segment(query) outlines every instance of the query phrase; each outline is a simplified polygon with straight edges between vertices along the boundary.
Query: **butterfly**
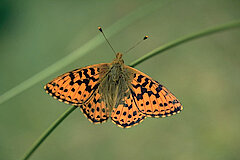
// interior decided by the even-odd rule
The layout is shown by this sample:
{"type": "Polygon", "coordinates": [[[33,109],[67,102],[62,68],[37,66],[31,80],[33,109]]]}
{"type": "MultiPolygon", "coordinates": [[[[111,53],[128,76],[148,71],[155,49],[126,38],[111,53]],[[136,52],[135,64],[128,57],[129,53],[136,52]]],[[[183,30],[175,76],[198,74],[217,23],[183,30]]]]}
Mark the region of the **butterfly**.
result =
{"type": "Polygon", "coordinates": [[[112,122],[123,128],[129,128],[138,124],[143,121],[147,117],[167,117],[179,113],[183,108],[183,107],[177,98],[165,87],[147,75],[138,70],[124,64],[121,53],[117,53],[115,59],[110,63],[104,63],[92,65],[71,71],[59,76],[48,83],[44,87],[47,93],[62,102],[79,107],[88,120],[95,124],[104,122],[111,118],[112,122]]]}

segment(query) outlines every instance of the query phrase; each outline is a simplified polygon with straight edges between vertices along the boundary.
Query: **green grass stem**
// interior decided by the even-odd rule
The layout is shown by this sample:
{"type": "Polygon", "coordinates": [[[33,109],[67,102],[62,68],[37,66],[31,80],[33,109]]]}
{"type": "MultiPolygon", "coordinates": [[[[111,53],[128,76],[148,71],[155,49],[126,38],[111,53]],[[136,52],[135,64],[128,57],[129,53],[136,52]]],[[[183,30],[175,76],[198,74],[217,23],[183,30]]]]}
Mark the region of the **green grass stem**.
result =
{"type": "Polygon", "coordinates": [[[190,34],[177,39],[161,46],[155,49],[148,53],[131,63],[130,64],[131,67],[133,67],[146,60],[154,56],[167,50],[177,46],[181,44],[189,41],[192,40],[203,37],[204,36],[210,35],[217,32],[223,31],[234,28],[239,27],[240,27],[240,21],[235,21],[228,23],[214,27],[206,29],[202,31],[190,34]]]}
{"type": "Polygon", "coordinates": [[[58,119],[53,122],[51,126],[49,126],[49,129],[48,127],[44,133],[42,133],[42,134],[33,144],[30,148],[29,151],[27,151],[24,155],[22,159],[25,160],[27,160],[34,152],[41,144],[51,133],[67,116],[77,108],[76,106],[72,106],[72,107],[66,110],[58,119]]]}

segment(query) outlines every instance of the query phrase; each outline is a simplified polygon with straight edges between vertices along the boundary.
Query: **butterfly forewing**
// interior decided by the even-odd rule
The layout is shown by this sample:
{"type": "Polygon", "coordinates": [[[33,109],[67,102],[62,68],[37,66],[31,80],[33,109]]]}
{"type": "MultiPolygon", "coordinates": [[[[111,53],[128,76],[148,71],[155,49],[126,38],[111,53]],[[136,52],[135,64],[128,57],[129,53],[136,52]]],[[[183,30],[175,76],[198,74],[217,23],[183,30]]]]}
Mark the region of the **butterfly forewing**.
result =
{"type": "Polygon", "coordinates": [[[107,63],[100,64],[89,66],[71,71],[64,74],[56,78],[50,82],[44,87],[47,93],[48,93],[56,99],[60,101],[65,103],[79,106],[88,119],[93,122],[101,122],[108,119],[107,109],[98,91],[98,89],[102,79],[105,75],[109,68],[109,64],[107,63]]]}
{"type": "Polygon", "coordinates": [[[180,112],[183,108],[181,104],[177,98],[168,90],[163,86],[145,74],[133,68],[129,67],[127,68],[132,71],[133,75],[133,78],[129,85],[130,91],[131,89],[132,96],[140,112],[144,113],[146,116],[151,117],[164,117],[173,115],[180,112]]]}

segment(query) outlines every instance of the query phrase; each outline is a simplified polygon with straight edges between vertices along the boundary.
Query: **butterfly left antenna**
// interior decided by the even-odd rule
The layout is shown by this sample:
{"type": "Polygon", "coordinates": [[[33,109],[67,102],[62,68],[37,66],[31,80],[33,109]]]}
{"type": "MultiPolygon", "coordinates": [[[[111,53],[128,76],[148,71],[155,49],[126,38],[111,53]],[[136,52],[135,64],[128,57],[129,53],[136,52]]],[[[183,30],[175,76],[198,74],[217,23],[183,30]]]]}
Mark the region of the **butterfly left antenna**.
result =
{"type": "Polygon", "coordinates": [[[115,54],[116,54],[116,52],[111,45],[104,33],[101,27],[98,27],[98,29],[103,35],[105,39],[115,54]]]}

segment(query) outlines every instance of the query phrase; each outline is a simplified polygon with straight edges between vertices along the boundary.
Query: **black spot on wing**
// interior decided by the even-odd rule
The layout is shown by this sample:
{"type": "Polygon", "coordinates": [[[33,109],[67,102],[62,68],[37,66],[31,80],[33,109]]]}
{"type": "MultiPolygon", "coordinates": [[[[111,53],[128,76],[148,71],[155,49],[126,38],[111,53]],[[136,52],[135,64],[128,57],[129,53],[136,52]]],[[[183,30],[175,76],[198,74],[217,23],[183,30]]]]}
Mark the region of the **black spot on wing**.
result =
{"type": "Polygon", "coordinates": [[[91,75],[95,75],[95,72],[94,68],[89,68],[91,72],[91,75]]]}
{"type": "Polygon", "coordinates": [[[73,86],[71,85],[74,85],[74,81],[70,81],[69,84],[69,85],[73,86]]]}
{"type": "Polygon", "coordinates": [[[141,85],[144,87],[146,87],[146,86],[149,82],[148,83],[149,79],[147,78],[145,78],[145,82],[141,85]]]}
{"type": "MultiPolygon", "coordinates": [[[[141,122],[145,117],[146,116],[141,116],[143,117],[136,119],[138,120],[132,121],[132,122],[128,124],[129,123],[121,123],[119,122],[124,122],[124,120],[122,119],[119,121],[117,121],[112,118],[113,122],[118,125],[122,126],[124,128],[135,125],[141,122]]],[[[130,115],[128,115],[128,117],[133,117],[130,115]]]]}
{"type": "Polygon", "coordinates": [[[80,71],[78,72],[80,79],[82,76],[82,71],[80,71]]]}
{"type": "MultiPolygon", "coordinates": [[[[80,108],[81,106],[83,113],[88,117],[86,118],[90,119],[93,123],[100,122],[100,123],[107,120],[109,118],[105,115],[102,117],[105,117],[99,120],[96,119],[90,116],[89,112],[86,111],[86,107],[85,109],[81,104],[80,108]]],[[[95,111],[92,107],[91,111],[94,112],[95,111]]],[[[101,117],[96,117],[99,118],[101,117]]]]}
{"type": "Polygon", "coordinates": [[[72,82],[75,78],[74,74],[72,73],[74,72],[70,72],[69,75],[69,76],[71,79],[72,82]]]}
{"type": "Polygon", "coordinates": [[[143,77],[145,76],[139,75],[137,79],[138,82],[141,82],[143,77]]]}
{"type": "Polygon", "coordinates": [[[82,70],[84,75],[86,78],[90,78],[90,77],[87,72],[88,72],[88,69],[84,69],[82,70]]]}
{"type": "Polygon", "coordinates": [[[137,114],[137,112],[135,110],[133,113],[133,116],[136,116],[137,114]]]}

